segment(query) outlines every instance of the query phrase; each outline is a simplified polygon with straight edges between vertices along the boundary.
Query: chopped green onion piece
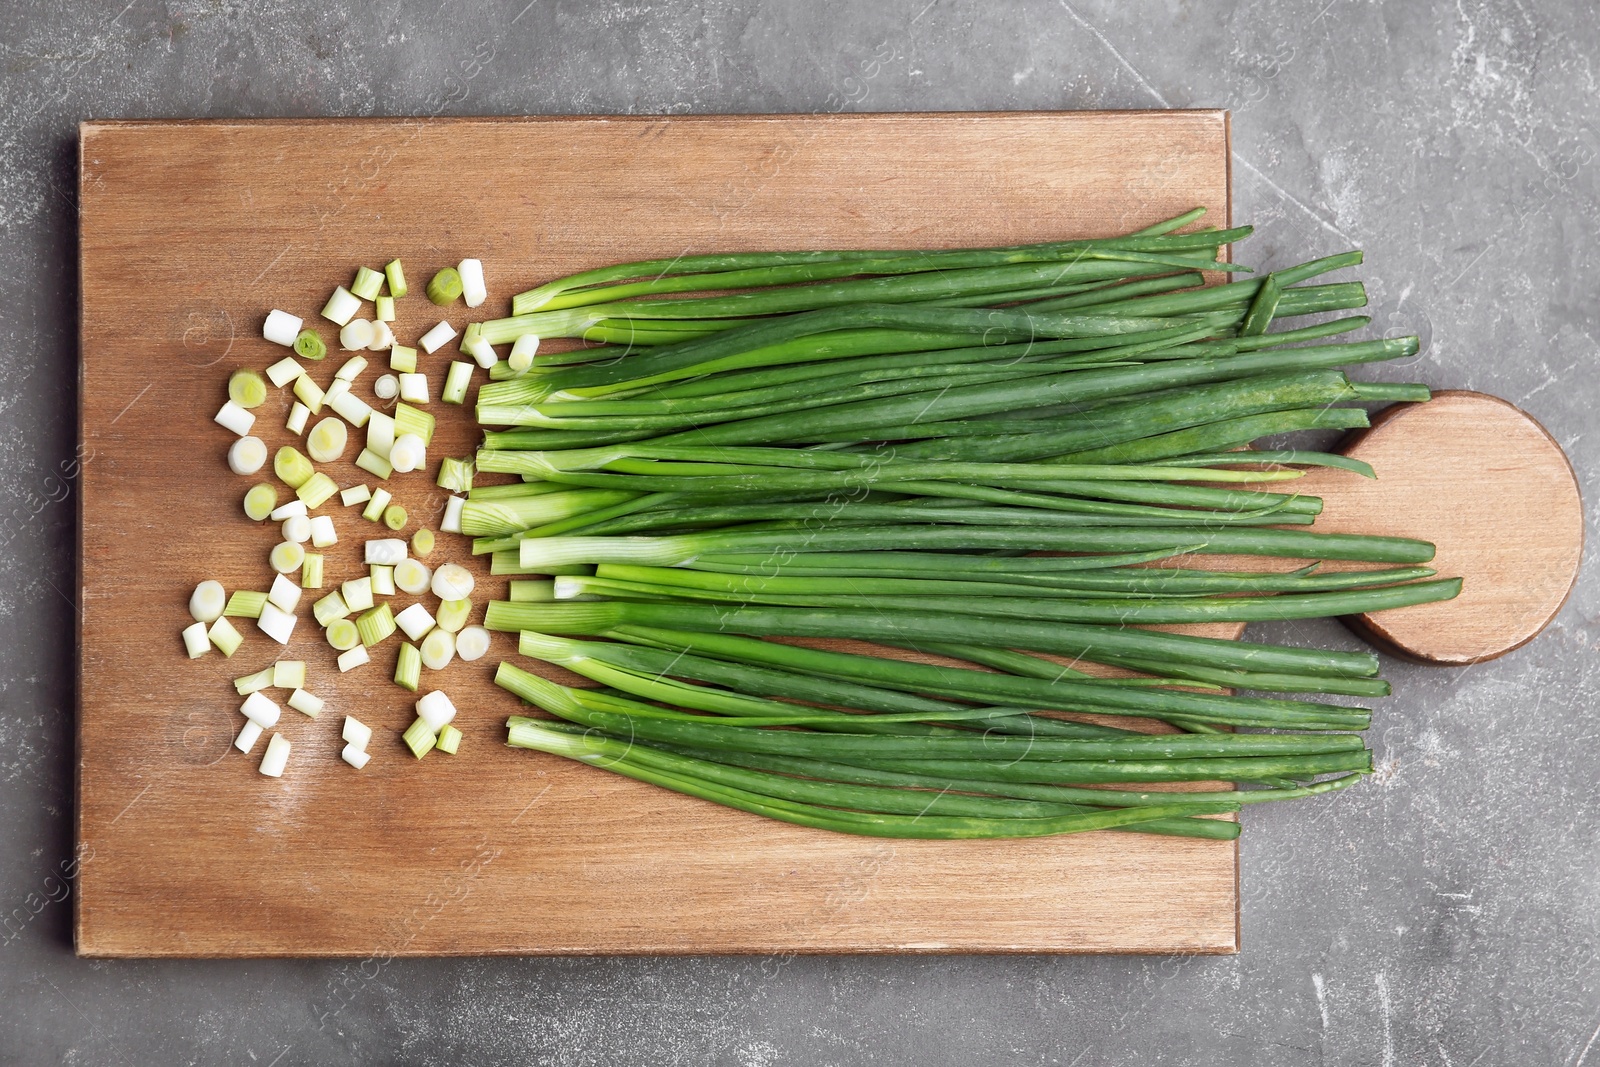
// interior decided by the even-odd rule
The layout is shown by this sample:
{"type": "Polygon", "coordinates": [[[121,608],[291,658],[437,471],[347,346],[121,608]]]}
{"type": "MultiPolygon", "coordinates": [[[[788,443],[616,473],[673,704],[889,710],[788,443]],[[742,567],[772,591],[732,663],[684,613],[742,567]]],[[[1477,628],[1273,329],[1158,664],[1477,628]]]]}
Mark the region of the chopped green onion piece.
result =
{"type": "Polygon", "coordinates": [[[361,643],[360,633],[357,624],[345,618],[333,620],[326,628],[326,637],[330,645],[340,651],[347,651],[361,643]]]}
{"type": "Polygon", "coordinates": [[[322,316],[342,327],[360,310],[361,300],[342,286],[337,286],[321,312],[322,316]]]}
{"type": "Polygon", "coordinates": [[[292,689],[299,689],[305,684],[306,666],[305,661],[295,661],[279,660],[272,667],[272,683],[273,688],[292,689]]]}
{"type": "Polygon", "coordinates": [[[384,295],[376,297],[375,304],[375,314],[378,321],[385,323],[393,323],[396,317],[393,296],[384,295]]]}
{"type": "Polygon", "coordinates": [[[277,574],[267,595],[269,603],[277,606],[285,612],[293,612],[297,606],[303,594],[301,587],[289,579],[283,574],[277,574]]]}
{"type": "Polygon", "coordinates": [[[416,369],[416,348],[396,344],[390,348],[389,366],[391,370],[397,373],[413,373],[416,369]]]}
{"type": "Polygon", "coordinates": [[[461,521],[462,513],[466,503],[466,498],[458,496],[452,496],[447,499],[445,512],[440,524],[441,532],[462,533],[461,521]]]}
{"type": "Polygon", "coordinates": [[[281,645],[287,645],[298,620],[296,616],[273,603],[269,594],[268,603],[263,606],[261,615],[257,621],[258,629],[281,645]]]}
{"type": "Polygon", "coordinates": [[[394,616],[389,604],[385,602],[359,616],[356,623],[363,644],[370,647],[380,643],[395,632],[396,624],[394,616]]]}
{"type": "Polygon", "coordinates": [[[364,646],[358,644],[340,655],[337,662],[341,672],[348,672],[356,667],[370,662],[370,656],[364,646]]]}
{"type": "Polygon", "coordinates": [[[415,701],[415,707],[418,714],[427,724],[431,730],[436,731],[454,720],[458,711],[448,696],[440,690],[434,690],[415,701]]]}
{"type": "MultiPolygon", "coordinates": [[[[301,545],[310,540],[312,531],[310,517],[304,514],[294,514],[285,518],[282,525],[282,535],[286,541],[301,545]]],[[[297,500],[296,503],[304,504],[303,500],[297,500]]],[[[300,566],[297,561],[295,566],[300,566]]]]}
{"type": "Polygon", "coordinates": [[[403,560],[395,566],[394,580],[397,587],[408,593],[419,595],[429,590],[432,578],[432,570],[416,559],[409,558],[403,560]]]}
{"type": "MultiPolygon", "coordinates": [[[[266,377],[275,386],[280,388],[293,382],[303,374],[303,367],[292,357],[286,357],[269,366],[266,371],[266,377]]],[[[230,378],[230,388],[232,383],[230,378]]]]}
{"type": "Polygon", "coordinates": [[[310,538],[313,548],[325,548],[337,543],[338,539],[331,515],[320,515],[310,518],[310,538]]]}
{"type": "Polygon", "coordinates": [[[348,386],[335,396],[330,389],[329,406],[339,415],[358,428],[366,424],[372,412],[370,405],[348,390],[348,386]]]}
{"type": "Polygon", "coordinates": [[[455,648],[453,632],[442,629],[435,629],[426,636],[421,645],[421,657],[424,665],[433,670],[440,670],[447,666],[454,657],[455,648]]]}
{"type": "Polygon", "coordinates": [[[362,612],[372,608],[374,603],[370,575],[361,578],[349,580],[342,583],[340,591],[345,603],[352,612],[362,612]]]}
{"type": "Polygon", "coordinates": [[[339,336],[340,347],[346,351],[367,350],[376,337],[373,322],[365,319],[354,319],[342,327],[339,336]]]}
{"type": "Polygon", "coordinates": [[[227,620],[225,616],[219,618],[211,624],[207,635],[209,639],[226,657],[230,657],[240,646],[243,639],[238,632],[227,620]]]}
{"type": "Polygon", "coordinates": [[[273,309],[267,316],[263,325],[263,338],[276,344],[290,346],[302,325],[302,319],[281,310],[273,309]]]}
{"type": "Polygon", "coordinates": [[[363,266],[358,268],[349,291],[363,300],[372,301],[376,299],[385,280],[385,275],[363,266]]]}
{"type": "Polygon", "coordinates": [[[238,695],[242,697],[273,686],[274,682],[275,665],[249,675],[238,678],[233,681],[238,695]]]}
{"type": "Polygon", "coordinates": [[[242,407],[248,409],[255,408],[265,401],[267,393],[266,383],[261,374],[251,369],[240,369],[233,372],[228,381],[228,393],[230,400],[242,407]]]}
{"type": "Polygon", "coordinates": [[[429,396],[427,376],[423,373],[401,373],[398,379],[397,388],[400,399],[410,403],[425,404],[429,402],[429,396]]]}
{"type": "Polygon", "coordinates": [[[393,565],[373,564],[369,566],[369,577],[371,578],[374,595],[389,596],[394,595],[396,590],[393,578],[393,565]]]}
{"type": "Polygon", "coordinates": [[[195,659],[208,653],[211,647],[207,634],[207,624],[200,622],[196,622],[183,629],[181,633],[182,638],[188,658],[195,659]]]}
{"type": "Polygon", "coordinates": [[[407,434],[412,434],[421,438],[425,446],[431,443],[434,432],[436,420],[432,414],[402,403],[396,405],[394,412],[395,432],[397,437],[407,434]]]}
{"type": "Polygon", "coordinates": [[[395,300],[407,296],[408,288],[403,271],[401,260],[397,258],[386,264],[384,270],[387,280],[390,294],[395,300]]]}
{"type": "Polygon", "coordinates": [[[383,374],[375,380],[373,387],[375,395],[382,400],[391,400],[399,396],[400,390],[397,377],[392,374],[383,374]]]}
{"type": "Polygon", "coordinates": [[[394,681],[400,686],[412,692],[416,691],[420,681],[421,661],[419,651],[416,646],[408,642],[402,642],[395,667],[394,681]]]}
{"type": "Polygon", "coordinates": [[[336,373],[336,379],[353,382],[362,374],[368,365],[368,359],[363,356],[355,356],[346,360],[336,373]]]}
{"type": "Polygon", "coordinates": [[[370,759],[370,754],[363,750],[357,748],[352,744],[347,743],[341,751],[341,759],[357,770],[363,769],[370,759]]]}
{"type": "Polygon", "coordinates": [[[395,436],[394,421],[393,417],[383,412],[374,410],[369,417],[366,429],[366,449],[392,467],[392,452],[395,436]]]}
{"type": "Polygon", "coordinates": [[[292,433],[298,435],[303,433],[311,412],[309,408],[297,400],[292,406],[284,426],[292,433]]]}
{"type": "Polygon", "coordinates": [[[265,520],[277,506],[277,493],[274,487],[264,482],[253,487],[244,495],[243,508],[248,518],[257,522],[265,520]]]}
{"type": "Polygon", "coordinates": [[[440,398],[442,402],[459,405],[465,402],[474,364],[454,360],[450,365],[440,398]]]}
{"type": "Polygon", "coordinates": [[[301,545],[293,541],[284,541],[275,546],[271,551],[269,561],[271,568],[280,575],[287,574],[300,568],[303,562],[305,553],[301,545]]]}
{"type": "Polygon", "coordinates": [[[392,498],[392,494],[381,487],[373,491],[362,513],[362,517],[370,521],[379,521],[392,498]]]}
{"type": "Polygon", "coordinates": [[[457,269],[453,267],[445,267],[435,274],[428,284],[426,290],[427,298],[435,305],[444,306],[453,302],[463,295],[463,285],[461,277],[457,269]]]}
{"type": "Polygon", "coordinates": [[[468,307],[477,308],[488,298],[481,260],[474,258],[467,258],[459,262],[457,270],[462,282],[463,297],[468,307]]]}
{"type": "Polygon", "coordinates": [[[346,424],[339,419],[330,416],[322,419],[313,427],[307,439],[307,450],[312,461],[319,463],[334,462],[341,458],[347,445],[348,435],[346,424]]]}
{"type": "Polygon", "coordinates": [[[393,473],[392,465],[382,456],[374,452],[369,448],[363,448],[355,460],[355,465],[381,479],[387,480],[393,473]]]}
{"type": "Polygon", "coordinates": [[[436,619],[421,602],[414,603],[403,610],[395,617],[396,623],[409,640],[416,641],[421,639],[436,626],[436,619]]]}
{"type": "Polygon", "coordinates": [[[360,750],[365,750],[371,742],[372,728],[351,716],[347,715],[343,722],[341,733],[342,740],[360,750]]]}
{"type": "Polygon", "coordinates": [[[308,375],[303,375],[294,380],[293,389],[295,397],[303,403],[311,414],[318,414],[321,410],[324,403],[326,394],[308,375]]]}
{"type": "Polygon", "coordinates": [[[425,469],[426,463],[426,448],[421,438],[413,434],[402,434],[396,440],[390,451],[389,460],[394,470],[401,473],[407,473],[414,470],[425,469]]]}
{"type": "Polygon", "coordinates": [[[268,598],[265,592],[240,590],[234,592],[230,597],[223,613],[226,617],[258,618],[268,598]]]}
{"type": "Polygon", "coordinates": [[[456,655],[464,661],[475,661],[483,657],[489,651],[491,639],[489,631],[481,626],[468,626],[456,636],[456,655]]]}
{"type": "Polygon", "coordinates": [[[438,627],[448,632],[457,633],[466,625],[470,618],[473,606],[470,599],[442,601],[438,610],[436,620],[438,627]]]}
{"type": "Polygon", "coordinates": [[[296,354],[305,359],[317,362],[326,356],[326,346],[318,334],[309,328],[301,330],[295,340],[293,347],[296,354]]]}
{"type": "Polygon", "coordinates": [[[440,730],[436,742],[436,746],[439,750],[452,755],[456,754],[462,737],[461,732],[451,724],[446,724],[440,730]]]}
{"type": "Polygon", "coordinates": [[[301,587],[305,589],[319,589],[323,587],[324,573],[324,556],[319,553],[307,553],[303,556],[301,571],[301,587]]]}
{"type": "Polygon", "coordinates": [[[411,540],[412,550],[418,557],[424,558],[430,555],[435,545],[435,536],[432,530],[422,528],[414,533],[411,540]]]}
{"type": "Polygon", "coordinates": [[[408,516],[405,508],[397,504],[392,504],[383,511],[383,522],[390,530],[399,531],[404,528],[408,520],[408,516]]]}
{"type": "Polygon", "coordinates": [[[334,590],[314,603],[312,607],[313,615],[318,624],[326,627],[336,620],[342,619],[349,615],[351,610],[344,600],[339,590],[334,590]]]}
{"type": "Polygon", "coordinates": [[[214,417],[215,422],[241,437],[248,435],[255,420],[255,416],[248,410],[229,400],[223,406],[214,417]]]}
{"type": "Polygon", "coordinates": [[[531,368],[541,340],[536,334],[526,333],[516,339],[510,352],[507,363],[510,370],[516,374],[524,373],[531,368]]]}
{"type": "Polygon", "coordinates": [[[308,508],[318,508],[338,491],[337,484],[327,475],[321,472],[315,472],[312,476],[300,485],[296,490],[297,497],[305,502],[308,508]]]}
{"type": "Polygon", "coordinates": [[[474,464],[472,459],[461,459],[447,457],[442,460],[436,484],[452,492],[471,492],[474,473],[474,464]]]}
{"type": "Polygon", "coordinates": [[[308,481],[316,473],[311,461],[292,445],[279,448],[274,458],[274,471],[278,478],[292,489],[298,489],[308,481]]]}
{"type": "Polygon", "coordinates": [[[302,688],[296,688],[286,702],[290,707],[315,720],[325,705],[325,701],[302,688]]]}
{"type": "Polygon", "coordinates": [[[428,726],[426,721],[419,717],[407,729],[402,735],[402,739],[415,757],[420,760],[437,745],[438,737],[428,726]]]}
{"type": "Polygon", "coordinates": [[[234,743],[234,747],[240,751],[248,754],[259,739],[263,731],[262,727],[252,720],[247,720],[241,729],[234,743]]]}
{"type": "Polygon", "coordinates": [[[498,362],[498,357],[492,346],[483,339],[480,323],[471,323],[466,329],[459,347],[462,352],[471,356],[478,365],[486,369],[491,368],[498,362]]]}
{"type": "Polygon", "coordinates": [[[447,321],[441,321],[420,337],[418,343],[424,352],[430,355],[456,336],[456,332],[447,321]]]}

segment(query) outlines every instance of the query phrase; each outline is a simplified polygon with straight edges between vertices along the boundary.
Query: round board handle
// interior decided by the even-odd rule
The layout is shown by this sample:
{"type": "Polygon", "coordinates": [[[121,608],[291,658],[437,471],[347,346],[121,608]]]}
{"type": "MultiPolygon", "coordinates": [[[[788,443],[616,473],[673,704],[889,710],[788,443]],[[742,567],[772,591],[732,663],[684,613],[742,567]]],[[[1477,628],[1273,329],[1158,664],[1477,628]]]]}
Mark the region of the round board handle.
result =
{"type": "Polygon", "coordinates": [[[1396,404],[1374,416],[1372,426],[1348,439],[1339,450],[1374,467],[1376,481],[1341,470],[1317,469],[1295,487],[1324,498],[1325,507],[1315,526],[1319,531],[1380,534],[1420,538],[1437,544],[1433,566],[1441,576],[1463,577],[1463,591],[1455,600],[1344,618],[1352,630],[1380,649],[1420,662],[1455,666],[1496,658],[1530,641],[1556,616],[1575,583],[1584,543],[1584,520],[1577,479],[1561,447],[1535,419],[1504,400],[1472,391],[1443,391],[1425,404],[1396,404]]]}

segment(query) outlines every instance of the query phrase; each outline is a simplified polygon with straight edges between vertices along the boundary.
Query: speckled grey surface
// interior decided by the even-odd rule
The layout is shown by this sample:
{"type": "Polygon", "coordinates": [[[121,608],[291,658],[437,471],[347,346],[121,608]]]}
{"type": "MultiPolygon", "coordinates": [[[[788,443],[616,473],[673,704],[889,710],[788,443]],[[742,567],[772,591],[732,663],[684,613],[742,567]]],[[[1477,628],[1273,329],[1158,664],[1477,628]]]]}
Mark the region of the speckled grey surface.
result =
{"type": "MultiPolygon", "coordinates": [[[[1378,327],[1419,329],[1430,343],[1407,373],[1439,386],[1491,391],[1530,409],[1569,451],[1592,506],[1600,464],[1595,299],[1600,189],[1600,20],[1585,0],[1425,3],[1306,0],[1152,4],[914,0],[870,4],[665,4],[563,0],[347,5],[301,1],[137,0],[94,6],[14,0],[0,9],[0,780],[0,1064],[484,1064],[1303,1064],[1600,1065],[1600,734],[1587,699],[1600,677],[1600,585],[1591,568],[1547,635],[1503,660],[1460,671],[1387,664],[1399,694],[1383,704],[1374,733],[1381,769],[1373,782],[1330,801],[1247,812],[1242,842],[1244,951],[1235,958],[478,959],[396,962],[375,971],[326,962],[80,962],[72,956],[60,873],[70,854],[75,401],[74,124],[85,117],[1216,107],[1234,108],[1236,217],[1257,223],[1253,262],[1363,246],[1378,327]]],[[[1356,647],[1332,622],[1255,629],[1256,636],[1356,647]]]]}

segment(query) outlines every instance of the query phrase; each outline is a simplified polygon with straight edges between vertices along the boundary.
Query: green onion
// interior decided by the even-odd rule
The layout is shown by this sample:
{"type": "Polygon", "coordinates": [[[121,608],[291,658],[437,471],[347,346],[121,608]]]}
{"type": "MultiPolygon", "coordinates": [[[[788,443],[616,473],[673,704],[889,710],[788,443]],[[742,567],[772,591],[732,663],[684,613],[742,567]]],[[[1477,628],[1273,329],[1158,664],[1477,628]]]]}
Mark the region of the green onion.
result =
{"type": "Polygon", "coordinates": [[[274,457],[274,471],[278,478],[292,489],[298,489],[316,474],[313,464],[300,451],[292,446],[283,446],[278,449],[274,457]]]}
{"type": "Polygon", "coordinates": [[[232,593],[223,611],[223,615],[227,617],[259,618],[263,607],[267,601],[267,594],[263,592],[239,590],[232,593]]]}
{"type": "Polygon", "coordinates": [[[401,260],[397,258],[388,262],[384,269],[390,294],[395,299],[402,298],[407,295],[408,289],[401,260]]]}
{"type": "Polygon", "coordinates": [[[450,304],[462,296],[463,290],[462,278],[455,267],[445,267],[436,273],[426,287],[426,294],[429,301],[436,305],[443,306],[450,304]]]}
{"type": "Polygon", "coordinates": [[[369,648],[380,643],[395,632],[396,625],[393,613],[387,602],[363,613],[358,618],[356,624],[363,644],[369,648]]]}
{"type": "Polygon", "coordinates": [[[331,620],[327,625],[325,631],[326,638],[331,646],[340,651],[347,651],[361,644],[361,637],[358,625],[344,618],[331,620]]]}
{"type": "Polygon", "coordinates": [[[313,509],[322,505],[338,491],[338,486],[329,476],[321,472],[314,472],[296,488],[297,497],[305,503],[308,509],[313,509]]]}
{"type": "Polygon", "coordinates": [[[400,505],[392,504],[383,511],[383,523],[391,530],[398,531],[404,528],[408,520],[407,511],[400,505]]]}
{"type": "MultiPolygon", "coordinates": [[[[1237,726],[1270,726],[1306,729],[1364,729],[1371,718],[1365,709],[1300,701],[1136,687],[1102,685],[1092,681],[1064,678],[1053,680],[1004,676],[987,672],[775,645],[759,650],[748,638],[732,646],[741,660],[819,674],[881,687],[994,705],[1031,706],[1060,711],[1189,720],[1237,726]]],[[[715,653],[730,646],[726,635],[702,635],[669,635],[690,651],[715,653]]],[[[601,654],[589,654],[562,665],[586,667],[601,654]]],[[[495,602],[490,605],[489,629],[495,629],[495,602]]]]}
{"type": "Polygon", "coordinates": [[[439,731],[436,742],[436,746],[439,750],[452,755],[457,754],[462,736],[461,732],[451,724],[445,724],[439,731]]]}
{"type": "Polygon", "coordinates": [[[465,493],[472,489],[474,466],[472,458],[461,459],[446,457],[441,462],[436,484],[452,492],[465,493]]]}
{"type": "Polygon", "coordinates": [[[301,587],[307,589],[319,589],[323,587],[324,573],[324,556],[319,553],[306,553],[302,559],[301,570],[301,587]]]}
{"type": "Polygon", "coordinates": [[[409,434],[419,437],[425,445],[431,444],[435,426],[435,419],[433,415],[404,403],[396,405],[393,414],[396,438],[409,434]]]}
{"type": "Polygon", "coordinates": [[[277,506],[277,492],[271,485],[262,483],[252,487],[245,495],[243,505],[246,516],[256,522],[265,520],[277,506]]]}
{"type": "Polygon", "coordinates": [[[234,680],[234,684],[238,695],[242,697],[274,685],[274,667],[269,667],[260,671],[234,680]]]}
{"type": "Polygon", "coordinates": [[[323,359],[326,354],[326,345],[315,331],[309,328],[300,330],[294,341],[293,348],[297,356],[305,359],[316,361],[323,359]]]}
{"type": "Polygon", "coordinates": [[[230,400],[242,408],[253,409],[265,401],[267,393],[266,383],[260,373],[247,369],[240,369],[233,372],[228,381],[228,393],[230,400]]]}
{"type": "Polygon", "coordinates": [[[357,269],[354,279],[349,288],[350,292],[363,300],[371,301],[376,299],[385,280],[385,275],[363,266],[357,269]]]}
{"type": "Polygon", "coordinates": [[[440,397],[443,403],[464,404],[474,364],[459,361],[455,361],[450,364],[440,397]]]}
{"type": "Polygon", "coordinates": [[[402,740],[415,757],[420,760],[437,745],[438,737],[429,727],[424,719],[418,718],[402,733],[402,740]]]}
{"type": "Polygon", "coordinates": [[[418,648],[410,642],[402,642],[397,659],[394,677],[395,684],[414,693],[417,689],[420,681],[421,661],[418,648]]]}
{"type": "Polygon", "coordinates": [[[436,622],[439,628],[451,633],[458,633],[469,621],[473,607],[471,599],[442,600],[437,613],[436,622]]]}
{"type": "Polygon", "coordinates": [[[604,766],[622,774],[716,802],[801,825],[873,836],[934,838],[939,839],[1025,837],[1118,828],[1156,820],[1204,814],[1219,814],[1237,810],[1235,804],[1149,806],[1046,818],[1004,819],[849,812],[829,806],[793,802],[639,765],[623,756],[627,744],[555,731],[532,720],[514,717],[509,721],[511,746],[533,748],[604,766]]]}
{"type": "Polygon", "coordinates": [[[227,657],[231,657],[242,643],[242,638],[234,627],[227,620],[227,616],[223,615],[213,622],[207,632],[208,639],[227,657]]]}

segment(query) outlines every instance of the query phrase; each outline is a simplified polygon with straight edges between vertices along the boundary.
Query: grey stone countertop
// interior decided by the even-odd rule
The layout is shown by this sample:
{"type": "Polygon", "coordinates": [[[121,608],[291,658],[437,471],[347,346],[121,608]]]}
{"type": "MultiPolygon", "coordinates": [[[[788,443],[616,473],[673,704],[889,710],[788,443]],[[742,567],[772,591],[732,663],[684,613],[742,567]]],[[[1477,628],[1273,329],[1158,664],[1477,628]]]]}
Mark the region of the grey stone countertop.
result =
{"type": "MultiPolygon", "coordinates": [[[[1396,688],[1374,731],[1381,773],[1335,801],[1247,811],[1242,846],[1244,951],[1235,957],[453,959],[396,961],[367,978],[333,1024],[319,1027],[315,1006],[352,973],[353,962],[87,962],[70,950],[70,900],[48,901],[72,846],[76,123],[86,118],[409,114],[425,109],[464,56],[483,64],[449,114],[815,112],[842,98],[862,111],[1231,107],[1237,218],[1257,224],[1253,262],[1363,247],[1377,327],[1418,329],[1428,344],[1408,373],[1435,386],[1493,392],[1531,411],[1569,452],[1592,508],[1600,465],[1595,301],[1600,210],[1600,17],[1582,0],[1300,0],[1114,4],[1103,0],[890,0],[869,4],[508,0],[486,3],[134,0],[91,5],[12,0],[0,8],[0,781],[0,1064],[832,1064],[1163,1064],[1600,1065],[1600,731],[1588,700],[1600,678],[1600,584],[1591,566],[1547,634],[1504,659],[1459,671],[1385,663],[1396,688]]],[[[1340,626],[1326,621],[1254,629],[1264,639],[1360,647],[1340,626]]]]}

